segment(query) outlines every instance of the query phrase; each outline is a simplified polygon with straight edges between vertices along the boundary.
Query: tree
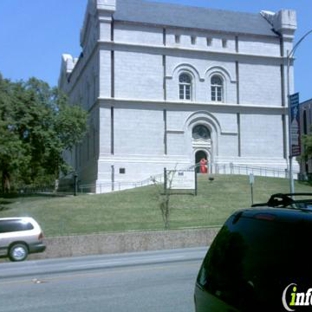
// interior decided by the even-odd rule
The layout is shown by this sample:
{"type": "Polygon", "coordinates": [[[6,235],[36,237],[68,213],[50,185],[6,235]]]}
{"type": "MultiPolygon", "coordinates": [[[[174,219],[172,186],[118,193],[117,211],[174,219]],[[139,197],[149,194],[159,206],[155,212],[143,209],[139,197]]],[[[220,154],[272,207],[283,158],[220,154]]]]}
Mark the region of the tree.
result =
{"type": "MultiPolygon", "coordinates": [[[[301,166],[305,166],[308,160],[312,158],[312,135],[310,134],[306,134],[308,135],[302,135],[301,138],[301,142],[303,147],[301,151],[301,155],[296,157],[296,159],[300,164],[301,162],[301,166]]],[[[311,177],[309,176],[305,177],[302,178],[308,178],[308,179],[311,183],[311,177]]]]}
{"type": "Polygon", "coordinates": [[[157,198],[163,221],[165,230],[171,229],[170,228],[170,222],[171,210],[170,201],[172,193],[171,194],[172,185],[175,173],[176,172],[176,168],[173,170],[169,170],[164,169],[164,180],[158,181],[157,181],[156,177],[151,177],[151,180],[156,187],[157,189],[157,198]]]}
{"type": "Polygon", "coordinates": [[[22,161],[23,155],[23,148],[19,139],[18,133],[14,130],[14,119],[13,96],[14,92],[12,83],[8,80],[2,78],[0,73],[0,163],[1,179],[2,191],[10,191],[10,179],[11,177],[10,172],[16,170],[19,165],[22,161]],[[16,155],[16,157],[12,157],[12,155],[16,155]]]}
{"type": "Polygon", "coordinates": [[[302,137],[302,141],[304,148],[301,155],[304,159],[307,159],[312,157],[312,135],[303,135],[302,137]]]}
{"type": "Polygon", "coordinates": [[[87,112],[77,105],[69,105],[67,97],[58,88],[52,88],[46,83],[35,78],[31,78],[26,82],[21,81],[13,83],[5,79],[0,75],[0,170],[2,177],[2,190],[9,189],[10,185],[12,179],[27,184],[33,184],[39,181],[58,178],[59,174],[68,170],[68,166],[63,159],[62,154],[64,150],[71,150],[75,144],[79,143],[83,138],[87,130],[87,112]]]}

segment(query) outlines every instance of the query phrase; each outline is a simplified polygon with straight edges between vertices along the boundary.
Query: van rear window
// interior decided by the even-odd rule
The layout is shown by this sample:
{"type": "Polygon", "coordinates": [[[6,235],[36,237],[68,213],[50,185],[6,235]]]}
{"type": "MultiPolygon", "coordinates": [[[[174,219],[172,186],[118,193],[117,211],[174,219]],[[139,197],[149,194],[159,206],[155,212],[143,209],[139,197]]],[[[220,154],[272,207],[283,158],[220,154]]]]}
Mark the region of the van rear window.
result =
{"type": "Polygon", "coordinates": [[[24,231],[31,230],[33,229],[33,225],[29,222],[26,222],[20,219],[15,219],[17,220],[1,220],[0,223],[0,233],[6,233],[20,231],[24,231]]]}
{"type": "Polygon", "coordinates": [[[262,302],[271,302],[281,298],[283,289],[291,283],[296,283],[301,286],[307,284],[310,288],[312,284],[312,272],[309,268],[312,262],[312,258],[309,248],[312,235],[312,228],[311,224],[303,220],[296,222],[283,223],[264,219],[258,219],[240,218],[238,222],[232,222],[232,219],[222,228],[207,254],[198,277],[198,283],[210,293],[216,294],[226,302],[237,307],[242,303],[238,301],[241,296],[251,298],[255,295],[258,300],[258,304],[262,302]]]}

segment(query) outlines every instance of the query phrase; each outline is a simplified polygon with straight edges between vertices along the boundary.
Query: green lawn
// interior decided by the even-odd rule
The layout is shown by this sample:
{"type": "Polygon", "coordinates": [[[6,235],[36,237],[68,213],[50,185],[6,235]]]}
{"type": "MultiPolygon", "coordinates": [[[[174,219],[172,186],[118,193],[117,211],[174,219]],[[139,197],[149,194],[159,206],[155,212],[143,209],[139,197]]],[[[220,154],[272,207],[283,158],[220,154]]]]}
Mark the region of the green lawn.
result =
{"type": "MultiPolygon", "coordinates": [[[[0,198],[0,217],[15,216],[31,216],[38,220],[44,231],[46,237],[65,235],[86,234],[104,232],[146,230],[162,230],[164,226],[161,216],[157,194],[158,190],[154,185],[130,190],[98,195],[84,195],[64,197],[25,197],[10,199],[0,198]]],[[[248,176],[217,175],[213,182],[208,181],[207,176],[200,176],[198,183],[198,195],[174,195],[170,196],[171,217],[170,228],[175,229],[215,226],[220,226],[232,211],[250,206],[251,202],[251,192],[248,176]]],[[[254,202],[265,202],[271,193],[289,192],[289,181],[281,178],[273,178],[255,177],[254,192],[254,202]]],[[[295,192],[312,192],[311,186],[295,183],[295,192]]]]}

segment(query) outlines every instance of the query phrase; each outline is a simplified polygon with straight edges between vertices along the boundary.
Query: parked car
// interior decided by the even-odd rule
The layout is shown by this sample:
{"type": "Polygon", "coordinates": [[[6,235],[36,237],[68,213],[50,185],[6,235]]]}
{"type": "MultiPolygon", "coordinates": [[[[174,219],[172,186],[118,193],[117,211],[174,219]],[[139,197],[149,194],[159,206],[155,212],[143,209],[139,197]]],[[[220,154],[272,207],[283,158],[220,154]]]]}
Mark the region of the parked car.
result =
{"type": "Polygon", "coordinates": [[[26,259],[28,254],[35,253],[43,252],[46,248],[46,247],[43,241],[43,233],[41,228],[37,222],[33,218],[25,217],[19,217],[15,218],[0,218],[0,257],[8,257],[12,261],[22,261],[26,259]]]}
{"type": "Polygon", "coordinates": [[[273,194],[267,203],[254,205],[247,209],[240,210],[232,214],[225,223],[215,238],[204,259],[196,281],[194,297],[196,312],[248,311],[252,312],[259,311],[312,311],[312,257],[310,249],[312,237],[312,194],[302,193],[301,194],[273,194]],[[297,199],[298,195],[306,197],[297,199]]]}

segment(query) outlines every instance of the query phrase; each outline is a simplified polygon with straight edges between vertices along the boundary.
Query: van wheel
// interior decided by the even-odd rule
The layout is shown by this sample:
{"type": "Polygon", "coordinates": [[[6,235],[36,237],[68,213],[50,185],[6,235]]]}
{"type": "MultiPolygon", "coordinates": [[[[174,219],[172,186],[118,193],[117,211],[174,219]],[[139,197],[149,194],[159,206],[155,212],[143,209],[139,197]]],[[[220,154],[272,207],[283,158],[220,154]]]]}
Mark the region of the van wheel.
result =
{"type": "Polygon", "coordinates": [[[9,251],[9,257],[11,261],[22,261],[26,259],[28,255],[28,249],[26,245],[22,243],[18,243],[13,245],[12,245],[9,251]]]}

